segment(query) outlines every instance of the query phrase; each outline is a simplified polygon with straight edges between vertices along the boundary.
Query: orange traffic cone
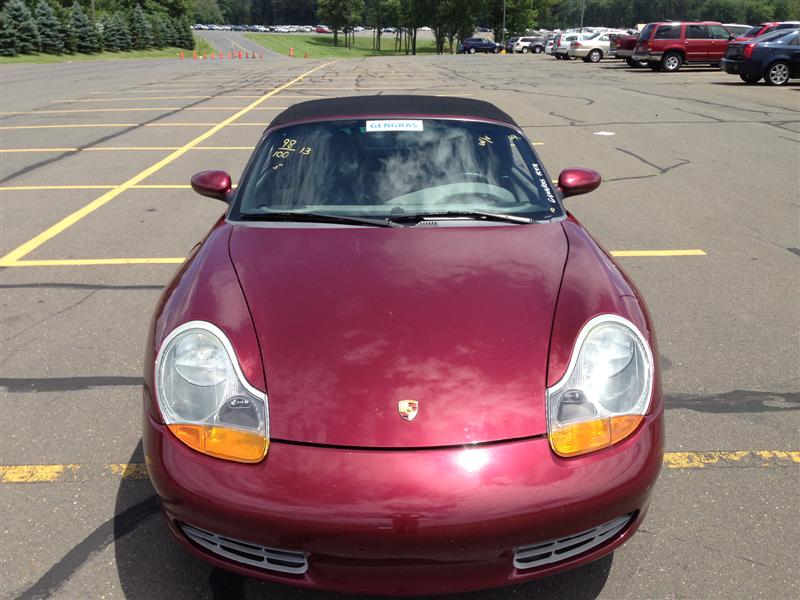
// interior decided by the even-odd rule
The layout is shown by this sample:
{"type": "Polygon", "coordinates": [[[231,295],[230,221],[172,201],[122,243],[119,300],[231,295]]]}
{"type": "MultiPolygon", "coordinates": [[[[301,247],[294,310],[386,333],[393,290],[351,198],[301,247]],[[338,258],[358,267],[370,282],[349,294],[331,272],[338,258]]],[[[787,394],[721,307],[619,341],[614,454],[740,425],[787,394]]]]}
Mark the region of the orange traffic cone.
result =
{"type": "Polygon", "coordinates": [[[203,60],[206,60],[206,52],[203,52],[203,57],[202,55],[203,60]]]}
{"type": "Polygon", "coordinates": [[[195,61],[198,57],[196,50],[194,53],[193,51],[193,58],[195,61]]]}
{"type": "Polygon", "coordinates": [[[218,57],[221,61],[224,57],[224,54],[221,52],[220,52],[218,57]]]}
{"type": "Polygon", "coordinates": [[[295,51],[293,47],[290,47],[289,51],[289,55],[290,57],[294,57],[295,53],[295,51]]]}
{"type": "Polygon", "coordinates": [[[180,60],[184,60],[184,53],[185,52],[181,51],[179,57],[180,55],[180,60]]]}
{"type": "Polygon", "coordinates": [[[304,58],[307,59],[309,58],[309,56],[307,52],[304,53],[304,58]]]}
{"type": "Polygon", "coordinates": [[[215,59],[215,52],[212,52],[211,54],[211,58],[212,60],[215,59]]]}
{"type": "Polygon", "coordinates": [[[238,53],[238,58],[241,59],[242,59],[243,55],[241,49],[238,53]]]}

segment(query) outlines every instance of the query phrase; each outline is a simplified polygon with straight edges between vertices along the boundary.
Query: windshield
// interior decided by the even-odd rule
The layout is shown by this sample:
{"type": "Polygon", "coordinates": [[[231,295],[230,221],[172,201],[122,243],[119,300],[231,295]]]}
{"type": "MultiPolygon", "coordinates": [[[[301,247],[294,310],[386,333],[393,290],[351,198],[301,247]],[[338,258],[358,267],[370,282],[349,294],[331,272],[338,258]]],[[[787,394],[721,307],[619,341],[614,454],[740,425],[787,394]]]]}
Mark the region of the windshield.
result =
{"type": "Polygon", "coordinates": [[[753,27],[748,30],[741,36],[745,37],[753,37],[757,36],[759,32],[763,29],[764,25],[759,25],[754,27],[753,27]]]}
{"type": "Polygon", "coordinates": [[[657,25],[657,23],[650,23],[643,28],[639,34],[638,39],[642,41],[649,41],[653,31],[657,25]]]}
{"type": "Polygon", "coordinates": [[[496,124],[446,119],[390,119],[330,121],[289,126],[270,133],[260,144],[241,183],[229,219],[237,220],[242,213],[295,212],[314,212],[336,215],[380,218],[448,211],[479,211],[522,216],[537,220],[563,216],[563,211],[548,176],[528,142],[512,128],[496,124]]]}
{"type": "Polygon", "coordinates": [[[784,29],[782,30],[776,30],[772,31],[752,40],[752,42],[761,43],[769,42],[779,44],[791,44],[795,36],[798,32],[798,30],[788,31],[784,29]]]}

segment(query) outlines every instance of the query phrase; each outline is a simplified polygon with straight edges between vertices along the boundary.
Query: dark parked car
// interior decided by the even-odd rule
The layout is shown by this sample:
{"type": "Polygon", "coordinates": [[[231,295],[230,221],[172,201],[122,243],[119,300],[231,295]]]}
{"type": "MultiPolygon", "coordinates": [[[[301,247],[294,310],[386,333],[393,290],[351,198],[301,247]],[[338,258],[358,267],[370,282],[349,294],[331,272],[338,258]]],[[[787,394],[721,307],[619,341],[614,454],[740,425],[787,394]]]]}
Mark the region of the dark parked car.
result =
{"type": "Polygon", "coordinates": [[[504,49],[505,49],[506,53],[510,54],[514,52],[514,46],[516,43],[520,38],[518,37],[511,37],[506,41],[504,49]]]}
{"type": "Polygon", "coordinates": [[[753,84],[764,78],[768,85],[785,85],[792,78],[800,77],[800,29],[785,30],[781,29],[752,40],[734,42],[729,45],[722,63],[724,70],[730,74],[738,74],[745,83],[753,84]]]}
{"type": "Polygon", "coordinates": [[[484,38],[476,37],[465,39],[459,47],[459,53],[463,53],[474,54],[478,52],[489,53],[499,53],[501,49],[501,45],[484,38]]]}
{"type": "Polygon", "coordinates": [[[791,29],[800,28],[800,21],[788,21],[784,22],[774,22],[762,23],[752,28],[745,32],[740,34],[736,37],[736,41],[741,41],[749,39],[755,39],[773,31],[784,29],[791,29]]]}
{"type": "Polygon", "coordinates": [[[664,424],[659,353],[645,302],[629,278],[566,209],[561,199],[598,188],[599,173],[572,167],[561,172],[556,187],[520,125],[493,104],[471,99],[408,95],[346,97],[297,103],[279,114],[267,128],[235,189],[225,171],[205,171],[191,178],[195,192],[226,202],[226,210],[162,293],[149,329],[145,355],[143,445],[147,468],[171,532],[187,550],[219,568],[288,585],[369,594],[431,594],[515,584],[564,571],[610,554],[633,535],[646,515],[663,456],[664,424]]]}
{"type": "Polygon", "coordinates": [[[648,66],[655,71],[677,72],[683,64],[708,64],[714,66],[719,65],[733,36],[719,22],[664,22],[662,23],[649,23],[640,31],[632,59],[636,61],[647,61],[648,66]]]}

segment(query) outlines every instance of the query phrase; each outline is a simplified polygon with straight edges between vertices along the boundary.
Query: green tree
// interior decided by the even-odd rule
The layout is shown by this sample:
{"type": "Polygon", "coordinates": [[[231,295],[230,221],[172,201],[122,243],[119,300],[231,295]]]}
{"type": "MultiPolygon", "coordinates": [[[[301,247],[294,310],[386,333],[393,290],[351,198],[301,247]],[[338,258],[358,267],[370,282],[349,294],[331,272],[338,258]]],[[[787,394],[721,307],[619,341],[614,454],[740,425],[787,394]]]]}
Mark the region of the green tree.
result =
{"type": "Polygon", "coordinates": [[[114,18],[116,25],[115,29],[118,33],[119,46],[121,51],[128,51],[132,50],[132,38],[131,36],[128,22],[124,15],[120,12],[114,13],[114,18]]]}
{"type": "Polygon", "coordinates": [[[15,46],[16,53],[27,54],[38,50],[40,46],[40,40],[38,30],[35,22],[28,8],[22,0],[10,0],[6,5],[4,10],[14,32],[15,46]]]}
{"type": "Polygon", "coordinates": [[[166,17],[164,20],[164,39],[166,46],[173,47],[177,47],[177,35],[173,21],[173,19],[166,17]]]}
{"type": "Polygon", "coordinates": [[[242,24],[246,23],[250,20],[251,0],[219,0],[219,5],[226,22],[232,24],[242,24]]]}
{"type": "Polygon", "coordinates": [[[101,20],[103,36],[103,47],[107,50],[115,52],[124,51],[129,51],[131,48],[131,40],[126,19],[119,11],[112,13],[106,13],[101,20]]]}
{"type": "Polygon", "coordinates": [[[223,22],[223,18],[221,10],[217,0],[194,0],[192,4],[192,18],[195,23],[218,24],[223,22]]]}
{"type": "MultiPolygon", "coordinates": [[[[144,0],[142,6],[145,13],[165,13],[174,18],[191,17],[191,4],[192,0],[144,0]]],[[[129,8],[135,3],[139,3],[139,0],[101,0],[99,1],[118,2],[119,6],[113,7],[117,10],[121,10],[129,8]]]]}
{"type": "Polygon", "coordinates": [[[97,29],[95,25],[86,14],[79,3],[77,1],[72,5],[71,14],[72,12],[71,27],[75,42],[75,51],[83,53],[90,53],[97,52],[100,48],[100,42],[97,29]]]}
{"type": "Polygon", "coordinates": [[[0,11],[0,56],[12,56],[16,55],[16,46],[15,48],[16,35],[12,23],[5,10],[0,11]]]}
{"type": "Polygon", "coordinates": [[[151,47],[152,43],[152,37],[150,28],[150,24],[141,6],[135,5],[131,14],[129,31],[130,31],[132,42],[132,49],[141,50],[151,47]]]}
{"type": "Polygon", "coordinates": [[[44,0],[40,0],[35,9],[35,20],[39,34],[41,51],[46,53],[59,54],[64,51],[64,33],[62,23],[50,4],[44,0]]]}
{"type": "Polygon", "coordinates": [[[162,48],[167,45],[166,40],[167,35],[166,28],[166,17],[159,13],[154,13],[149,15],[148,15],[153,47],[158,48],[162,48]]]}
{"type": "Polygon", "coordinates": [[[317,11],[318,17],[326,22],[334,31],[334,45],[338,45],[338,39],[339,29],[345,32],[345,44],[348,45],[348,33],[352,28],[356,21],[360,21],[364,10],[364,0],[319,0],[317,7],[317,11]]]}
{"type": "Polygon", "coordinates": [[[175,46],[189,50],[194,50],[194,36],[188,19],[184,17],[173,21],[173,27],[175,31],[175,46]]]}

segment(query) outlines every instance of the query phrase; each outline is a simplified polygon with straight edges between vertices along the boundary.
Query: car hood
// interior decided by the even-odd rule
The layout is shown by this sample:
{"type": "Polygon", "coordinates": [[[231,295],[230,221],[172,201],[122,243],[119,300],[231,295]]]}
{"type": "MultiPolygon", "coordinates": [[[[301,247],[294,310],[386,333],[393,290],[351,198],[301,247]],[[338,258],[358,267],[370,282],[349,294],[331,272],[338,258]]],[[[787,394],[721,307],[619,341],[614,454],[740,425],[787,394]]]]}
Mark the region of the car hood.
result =
{"type": "Polygon", "coordinates": [[[567,240],[559,223],[516,226],[377,228],[355,227],[278,227],[259,224],[236,226],[230,240],[230,253],[253,319],[266,374],[271,439],[341,446],[382,448],[447,446],[535,436],[546,432],[545,393],[549,342],[555,306],[567,253],[567,240]],[[398,403],[402,400],[418,401],[418,414],[410,422],[400,417],[398,403]]]}

